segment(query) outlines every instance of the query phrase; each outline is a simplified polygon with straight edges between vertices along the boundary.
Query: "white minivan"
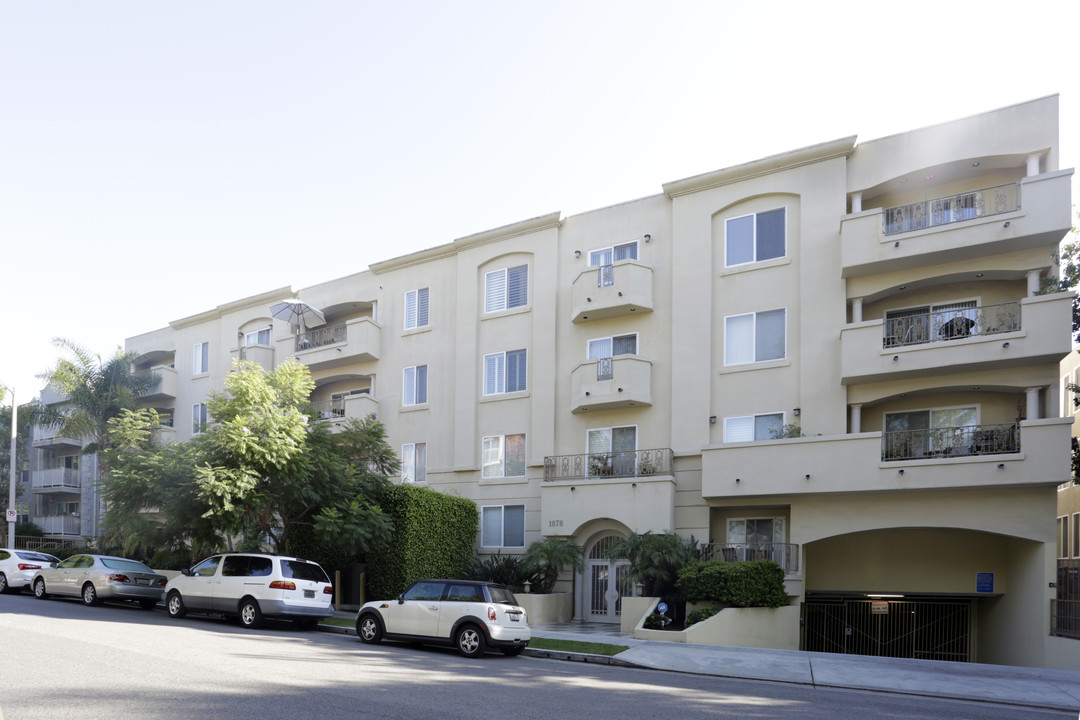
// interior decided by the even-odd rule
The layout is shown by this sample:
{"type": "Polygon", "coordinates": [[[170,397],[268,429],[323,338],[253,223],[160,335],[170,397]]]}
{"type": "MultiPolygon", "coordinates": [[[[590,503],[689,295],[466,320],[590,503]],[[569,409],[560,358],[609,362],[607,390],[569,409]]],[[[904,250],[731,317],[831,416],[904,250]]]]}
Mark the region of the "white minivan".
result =
{"type": "Polygon", "coordinates": [[[180,618],[189,613],[210,613],[239,618],[242,625],[251,628],[259,627],[265,617],[291,620],[304,629],[315,628],[320,618],[332,616],[333,587],[327,574],[318,563],[294,557],[255,553],[227,553],[209,557],[168,582],[164,592],[167,612],[171,617],[180,618]]]}

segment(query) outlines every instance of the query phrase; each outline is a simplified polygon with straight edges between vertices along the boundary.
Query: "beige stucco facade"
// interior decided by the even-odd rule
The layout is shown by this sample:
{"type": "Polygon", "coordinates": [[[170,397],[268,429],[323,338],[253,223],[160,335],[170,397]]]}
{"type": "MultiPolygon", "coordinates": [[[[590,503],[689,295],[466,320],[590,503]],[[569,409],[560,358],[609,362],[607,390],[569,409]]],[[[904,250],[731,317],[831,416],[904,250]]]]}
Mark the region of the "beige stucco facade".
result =
{"type": "MultiPolygon", "coordinates": [[[[886,593],[970,603],[971,660],[1032,665],[1061,664],[1061,649],[1047,650],[1057,486],[1068,478],[1070,416],[1061,417],[1059,360],[1069,351],[1070,296],[1039,293],[1041,277],[1056,272],[1051,255],[1070,226],[1069,170],[1058,168],[1057,97],[1046,98],[862,144],[848,137],[666,184],[660,194],[565,218],[557,212],[459,239],[308,288],[276,288],[127,340],[145,368],[168,376],[153,404],[174,418],[171,437],[191,438],[195,411],[240,355],[271,368],[293,357],[309,366],[317,386],[312,398],[326,423],[374,414],[386,424],[391,442],[407,461],[403,479],[474,500],[482,516],[478,552],[518,552],[546,535],[568,538],[585,547],[586,570],[560,581],[577,617],[617,621],[625,571],[602,556],[607,542],[629,532],[672,531],[710,545],[715,555],[737,559],[770,556],[785,565],[792,604],[886,593]],[[325,313],[325,325],[308,329],[270,318],[271,303],[294,296],[325,313]],[[196,365],[203,342],[209,344],[207,371],[196,365]]],[[[798,612],[774,614],[797,626],[798,612]]]]}

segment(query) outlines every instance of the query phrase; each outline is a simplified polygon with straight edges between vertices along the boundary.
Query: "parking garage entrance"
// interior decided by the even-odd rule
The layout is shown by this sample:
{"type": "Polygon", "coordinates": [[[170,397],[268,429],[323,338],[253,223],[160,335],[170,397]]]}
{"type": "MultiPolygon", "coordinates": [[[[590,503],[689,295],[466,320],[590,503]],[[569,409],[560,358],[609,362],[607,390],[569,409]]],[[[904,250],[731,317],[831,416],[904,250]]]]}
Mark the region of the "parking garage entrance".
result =
{"type": "Polygon", "coordinates": [[[802,606],[800,646],[801,650],[861,655],[968,662],[975,660],[973,600],[961,598],[814,598],[809,594],[802,606]]]}

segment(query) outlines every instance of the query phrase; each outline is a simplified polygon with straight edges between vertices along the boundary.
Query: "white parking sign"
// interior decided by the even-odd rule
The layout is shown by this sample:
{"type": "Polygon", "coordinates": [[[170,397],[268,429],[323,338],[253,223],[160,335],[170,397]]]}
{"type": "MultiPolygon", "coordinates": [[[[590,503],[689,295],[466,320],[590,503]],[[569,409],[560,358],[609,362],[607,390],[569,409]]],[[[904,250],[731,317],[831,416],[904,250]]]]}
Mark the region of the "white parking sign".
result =
{"type": "Polygon", "coordinates": [[[13,508],[8,508],[6,511],[6,522],[17,522],[17,509],[13,508]]]}

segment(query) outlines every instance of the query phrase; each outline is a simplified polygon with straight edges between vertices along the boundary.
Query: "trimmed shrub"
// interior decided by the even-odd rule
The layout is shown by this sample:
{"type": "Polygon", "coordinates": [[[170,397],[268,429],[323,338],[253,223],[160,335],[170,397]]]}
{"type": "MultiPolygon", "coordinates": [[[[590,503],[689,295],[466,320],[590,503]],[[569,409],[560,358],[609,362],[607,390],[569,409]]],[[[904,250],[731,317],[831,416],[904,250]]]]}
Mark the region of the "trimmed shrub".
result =
{"type": "Polygon", "coordinates": [[[707,562],[694,561],[679,571],[676,585],[687,602],[713,602],[732,607],[781,607],[787,605],[787,596],[784,586],[784,572],[778,564],[770,560],[762,560],[743,562],[727,562],[720,559],[707,562]]]}
{"type": "Polygon", "coordinates": [[[719,613],[723,609],[720,607],[710,607],[708,608],[702,608],[691,611],[687,616],[685,622],[685,627],[689,628],[691,626],[699,622],[701,622],[719,613]]]}
{"type": "Polygon", "coordinates": [[[373,599],[394,598],[415,581],[424,578],[459,578],[467,576],[473,563],[478,523],[478,512],[475,502],[425,488],[404,484],[392,486],[385,491],[380,502],[383,511],[391,517],[394,528],[389,545],[384,551],[368,558],[369,597],[373,599]]]}
{"type": "Polygon", "coordinates": [[[470,579],[494,582],[506,585],[515,593],[523,592],[525,581],[531,582],[534,591],[540,581],[537,568],[520,555],[513,555],[491,554],[485,559],[479,556],[474,559],[472,568],[469,574],[470,579]]]}

